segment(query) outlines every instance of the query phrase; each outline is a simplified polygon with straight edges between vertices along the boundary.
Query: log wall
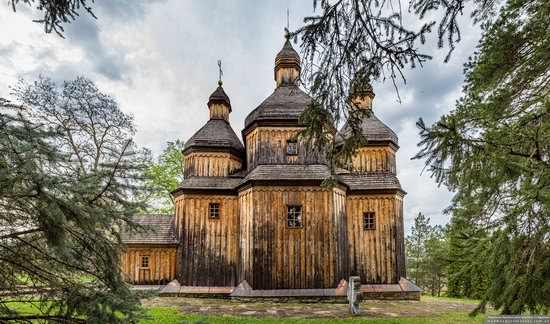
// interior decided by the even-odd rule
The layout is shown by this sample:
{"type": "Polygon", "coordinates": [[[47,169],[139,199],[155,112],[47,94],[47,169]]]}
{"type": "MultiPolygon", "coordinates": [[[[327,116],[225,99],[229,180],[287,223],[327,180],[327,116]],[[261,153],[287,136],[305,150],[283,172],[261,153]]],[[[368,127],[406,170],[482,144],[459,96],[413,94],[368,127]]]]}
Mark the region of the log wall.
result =
{"type": "Polygon", "coordinates": [[[405,265],[402,194],[394,195],[348,195],[346,208],[347,212],[348,237],[349,241],[349,257],[350,275],[359,275],[363,283],[370,283],[383,284],[398,283],[400,277],[405,277],[405,265]],[[363,229],[363,212],[375,212],[376,229],[372,230],[363,229]]]}
{"type": "Polygon", "coordinates": [[[128,251],[120,256],[122,263],[122,270],[124,278],[128,283],[138,285],[150,285],[165,284],[176,278],[176,266],[177,260],[176,256],[177,250],[177,246],[155,245],[144,245],[128,244],[128,251]],[[141,268],[141,256],[149,256],[149,266],[146,268],[141,268]]]}
{"type": "Polygon", "coordinates": [[[231,153],[218,152],[214,153],[202,152],[194,152],[185,156],[184,165],[184,175],[186,178],[191,176],[212,177],[226,177],[242,168],[242,160],[231,153]]]}
{"type": "Polygon", "coordinates": [[[396,175],[396,161],[395,156],[396,152],[393,148],[386,146],[374,146],[370,147],[364,147],[357,150],[357,154],[353,157],[352,164],[352,170],[359,173],[382,172],[390,172],[396,175]]]}
{"type": "Polygon", "coordinates": [[[331,288],[336,287],[339,281],[348,276],[348,254],[345,211],[346,200],[344,190],[337,188],[331,189],[309,186],[298,187],[256,186],[239,193],[240,213],[240,232],[239,249],[241,253],[239,269],[240,276],[239,281],[246,280],[255,289],[280,289],[331,288]],[[287,205],[302,205],[302,228],[287,228],[287,205]]]}
{"type": "Polygon", "coordinates": [[[248,171],[253,170],[257,165],[274,164],[323,164],[325,160],[324,153],[315,152],[311,150],[306,152],[304,140],[300,138],[297,139],[298,155],[287,155],[287,141],[294,138],[303,127],[257,127],[245,136],[246,147],[247,165],[248,171]]]}
{"type": "Polygon", "coordinates": [[[177,197],[175,202],[177,233],[180,238],[178,274],[178,279],[181,285],[190,286],[237,286],[237,278],[236,267],[238,252],[237,222],[238,202],[236,196],[222,195],[183,194],[177,197]],[[209,218],[209,203],[220,203],[220,214],[218,219],[209,218]]]}

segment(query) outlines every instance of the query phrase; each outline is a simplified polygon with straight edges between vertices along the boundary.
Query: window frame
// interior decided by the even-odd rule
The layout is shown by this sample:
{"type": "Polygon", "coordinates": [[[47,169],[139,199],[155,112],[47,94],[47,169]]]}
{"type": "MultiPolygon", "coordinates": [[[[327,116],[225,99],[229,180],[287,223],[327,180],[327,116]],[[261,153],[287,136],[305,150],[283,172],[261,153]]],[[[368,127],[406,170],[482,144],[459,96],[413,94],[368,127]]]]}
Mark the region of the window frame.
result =
{"type": "Polygon", "coordinates": [[[150,262],[150,256],[148,255],[141,255],[140,265],[140,269],[149,269],[150,262]],[[146,266],[144,266],[144,261],[146,261],[146,266]]]}
{"type": "Polygon", "coordinates": [[[208,213],[208,217],[211,219],[220,219],[220,208],[221,204],[219,203],[209,203],[208,213]],[[214,215],[216,216],[213,216],[214,215]]]}
{"type": "Polygon", "coordinates": [[[295,140],[289,139],[288,141],[287,139],[286,155],[289,156],[297,156],[298,154],[298,144],[297,140],[295,140]],[[292,153],[290,150],[291,144],[293,144],[294,150],[292,153]]]}
{"type": "Polygon", "coordinates": [[[286,224],[286,228],[291,229],[299,229],[303,227],[303,220],[302,205],[287,205],[286,224]],[[297,225],[290,226],[289,222],[291,221],[295,223],[298,221],[300,225],[296,226],[297,225]],[[298,208],[298,212],[296,212],[295,208],[298,208]],[[293,219],[289,218],[292,214],[293,219]],[[298,217],[295,216],[298,215],[298,217]]]}
{"type": "Polygon", "coordinates": [[[363,229],[366,230],[376,230],[376,213],[371,211],[367,212],[363,212],[363,229]]]}

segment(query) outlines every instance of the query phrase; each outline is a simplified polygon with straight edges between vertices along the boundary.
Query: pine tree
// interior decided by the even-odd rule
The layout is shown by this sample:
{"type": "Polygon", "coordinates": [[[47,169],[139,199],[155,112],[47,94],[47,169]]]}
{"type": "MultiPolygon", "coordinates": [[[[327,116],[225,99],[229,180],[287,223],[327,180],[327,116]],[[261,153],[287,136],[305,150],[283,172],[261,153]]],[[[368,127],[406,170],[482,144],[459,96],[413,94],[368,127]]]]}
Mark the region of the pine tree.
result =
{"type": "Polygon", "coordinates": [[[131,231],[140,230],[132,221],[132,214],[145,207],[133,199],[141,193],[144,155],[131,141],[134,130],[132,118],[121,112],[112,98],[101,93],[90,80],[82,78],[58,84],[46,78],[41,78],[31,84],[21,83],[13,89],[17,102],[0,99],[0,292],[0,322],[42,320],[68,322],[119,323],[136,322],[140,317],[139,296],[125,284],[120,274],[119,254],[124,248],[119,235],[123,227],[131,231]],[[38,314],[20,313],[13,301],[32,304],[41,309],[38,314]]]}
{"type": "Polygon", "coordinates": [[[420,119],[421,149],[416,158],[426,158],[426,163],[438,182],[457,192],[452,205],[461,209],[461,214],[468,217],[465,221],[476,229],[487,233],[487,238],[478,238],[468,262],[474,268],[488,268],[488,286],[478,307],[473,314],[484,310],[487,303],[491,303],[504,313],[519,314],[524,312],[539,313],[550,313],[550,218],[550,1],[509,0],[502,8],[494,24],[484,24],[484,34],[477,53],[466,66],[466,79],[463,96],[457,103],[456,109],[429,127],[420,119]]]}

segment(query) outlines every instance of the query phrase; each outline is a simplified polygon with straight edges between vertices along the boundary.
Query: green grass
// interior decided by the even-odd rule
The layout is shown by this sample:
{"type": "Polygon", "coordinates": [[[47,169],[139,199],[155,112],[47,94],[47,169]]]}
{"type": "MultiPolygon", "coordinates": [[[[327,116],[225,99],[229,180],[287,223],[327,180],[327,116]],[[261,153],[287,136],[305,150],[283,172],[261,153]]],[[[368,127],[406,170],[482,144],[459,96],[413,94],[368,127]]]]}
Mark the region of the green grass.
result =
{"type": "Polygon", "coordinates": [[[423,299],[441,300],[454,301],[468,302],[478,304],[480,301],[481,300],[463,298],[449,297],[443,297],[425,296],[424,295],[420,297],[423,299]]]}
{"type": "Polygon", "coordinates": [[[223,316],[213,316],[185,315],[181,314],[177,308],[149,308],[146,314],[152,318],[149,320],[144,320],[140,323],[148,324],[159,323],[207,323],[211,324],[234,323],[256,324],[263,323],[292,323],[297,324],[314,323],[318,324],[333,323],[382,323],[386,324],[393,323],[429,324],[450,323],[483,323],[484,316],[480,315],[475,318],[470,318],[466,312],[454,312],[440,313],[437,317],[383,318],[362,318],[322,319],[300,318],[257,318],[245,317],[223,316]]]}

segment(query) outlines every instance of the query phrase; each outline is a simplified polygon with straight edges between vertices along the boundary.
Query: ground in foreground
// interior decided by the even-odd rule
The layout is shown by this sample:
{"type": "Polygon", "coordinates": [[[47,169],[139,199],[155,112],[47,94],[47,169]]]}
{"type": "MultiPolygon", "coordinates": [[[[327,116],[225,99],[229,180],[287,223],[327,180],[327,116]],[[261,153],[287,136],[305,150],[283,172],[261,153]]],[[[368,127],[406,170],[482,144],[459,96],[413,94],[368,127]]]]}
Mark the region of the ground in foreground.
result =
{"type": "Polygon", "coordinates": [[[148,313],[152,319],[143,323],[180,323],[186,321],[192,323],[200,321],[204,323],[268,323],[280,322],[283,317],[285,323],[355,323],[361,322],[376,323],[482,323],[485,316],[481,315],[474,318],[469,318],[468,314],[476,305],[475,301],[455,299],[422,297],[422,301],[387,301],[369,300],[362,303],[361,308],[362,317],[350,317],[346,304],[314,303],[283,303],[261,302],[237,302],[224,299],[191,298],[175,297],[156,297],[143,301],[143,305],[149,308],[148,313]]]}

